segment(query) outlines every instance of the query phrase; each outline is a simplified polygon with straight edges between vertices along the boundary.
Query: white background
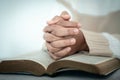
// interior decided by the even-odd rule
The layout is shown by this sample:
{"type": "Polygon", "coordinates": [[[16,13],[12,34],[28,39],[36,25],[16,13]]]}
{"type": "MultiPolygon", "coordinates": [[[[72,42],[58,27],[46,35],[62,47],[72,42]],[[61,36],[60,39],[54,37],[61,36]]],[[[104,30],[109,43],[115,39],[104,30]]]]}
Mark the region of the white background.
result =
{"type": "Polygon", "coordinates": [[[12,57],[17,55],[22,54],[28,53],[32,51],[40,50],[44,41],[43,38],[43,29],[46,25],[46,21],[51,19],[53,17],[58,14],[62,11],[66,9],[64,7],[60,5],[58,7],[58,3],[54,0],[0,0],[0,58],[12,57]]]}
{"type": "MultiPolygon", "coordinates": [[[[32,51],[40,50],[44,42],[43,37],[43,29],[46,25],[46,21],[51,19],[54,16],[58,14],[60,14],[61,11],[66,10],[63,6],[59,4],[54,0],[0,0],[0,57],[1,59],[4,58],[16,56],[16,55],[28,53],[32,51]]],[[[81,13],[96,15],[104,15],[111,11],[115,11],[120,9],[120,0],[68,0],[66,1],[70,1],[74,8],[78,10],[81,13]]]]}

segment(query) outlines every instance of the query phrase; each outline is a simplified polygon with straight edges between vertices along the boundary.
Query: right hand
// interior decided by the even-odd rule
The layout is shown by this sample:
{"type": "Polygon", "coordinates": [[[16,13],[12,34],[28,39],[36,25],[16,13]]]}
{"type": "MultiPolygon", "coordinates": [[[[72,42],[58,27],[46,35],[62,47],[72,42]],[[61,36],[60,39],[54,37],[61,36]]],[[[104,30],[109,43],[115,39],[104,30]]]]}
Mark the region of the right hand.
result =
{"type": "Polygon", "coordinates": [[[63,17],[59,16],[55,17],[54,16],[53,20],[52,20],[48,22],[49,26],[48,26],[44,29],[45,33],[44,38],[46,40],[46,44],[47,48],[49,51],[50,56],[54,59],[59,59],[66,56],[73,54],[77,51],[84,50],[84,47],[86,46],[83,46],[85,42],[84,37],[81,31],[78,30],[78,23],[74,22],[68,21],[69,19],[64,18],[64,15],[63,17]]]}

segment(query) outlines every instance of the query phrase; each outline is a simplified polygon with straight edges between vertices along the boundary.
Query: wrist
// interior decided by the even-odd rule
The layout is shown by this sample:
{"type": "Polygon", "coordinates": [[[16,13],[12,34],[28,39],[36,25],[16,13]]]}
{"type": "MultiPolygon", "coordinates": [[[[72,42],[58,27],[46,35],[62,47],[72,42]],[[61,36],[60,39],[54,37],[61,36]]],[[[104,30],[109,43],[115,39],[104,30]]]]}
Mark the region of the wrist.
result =
{"type": "Polygon", "coordinates": [[[83,32],[81,31],[80,30],[82,37],[82,42],[80,51],[89,51],[89,48],[84,36],[83,32]]]}
{"type": "Polygon", "coordinates": [[[83,50],[84,51],[89,51],[89,48],[86,41],[84,39],[83,50]]]}

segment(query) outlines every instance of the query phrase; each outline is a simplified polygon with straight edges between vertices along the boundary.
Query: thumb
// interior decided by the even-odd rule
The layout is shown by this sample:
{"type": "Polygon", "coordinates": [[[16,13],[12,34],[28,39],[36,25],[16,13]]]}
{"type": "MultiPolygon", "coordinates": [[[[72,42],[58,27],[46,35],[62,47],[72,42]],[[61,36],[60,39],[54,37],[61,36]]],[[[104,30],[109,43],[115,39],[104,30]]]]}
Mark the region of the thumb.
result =
{"type": "Polygon", "coordinates": [[[60,21],[61,20],[69,20],[70,18],[70,16],[67,11],[63,11],[60,15],[61,16],[55,16],[52,20],[48,21],[47,22],[48,25],[54,24],[60,21]]]}
{"type": "Polygon", "coordinates": [[[55,16],[52,20],[48,21],[47,20],[47,24],[52,25],[50,24],[54,24],[60,21],[61,20],[63,20],[63,18],[59,16],[55,16]]]}
{"type": "Polygon", "coordinates": [[[63,11],[60,15],[64,20],[69,20],[71,17],[67,11],[63,11]]]}

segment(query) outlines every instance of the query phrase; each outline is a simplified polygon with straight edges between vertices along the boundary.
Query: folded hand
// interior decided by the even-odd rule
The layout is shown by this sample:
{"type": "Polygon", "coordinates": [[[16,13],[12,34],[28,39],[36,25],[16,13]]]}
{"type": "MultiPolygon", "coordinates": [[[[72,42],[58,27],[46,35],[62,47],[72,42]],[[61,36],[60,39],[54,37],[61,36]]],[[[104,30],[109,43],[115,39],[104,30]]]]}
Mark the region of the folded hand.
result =
{"type": "Polygon", "coordinates": [[[53,59],[59,59],[72,54],[76,53],[78,51],[84,50],[88,50],[88,48],[85,41],[82,31],[81,32],[79,23],[71,21],[69,21],[70,17],[68,13],[66,12],[61,12],[63,13],[59,16],[55,16],[52,20],[47,22],[48,24],[49,25],[44,28],[45,35],[44,33],[44,38],[46,41],[46,45],[50,55],[53,59]]]}

